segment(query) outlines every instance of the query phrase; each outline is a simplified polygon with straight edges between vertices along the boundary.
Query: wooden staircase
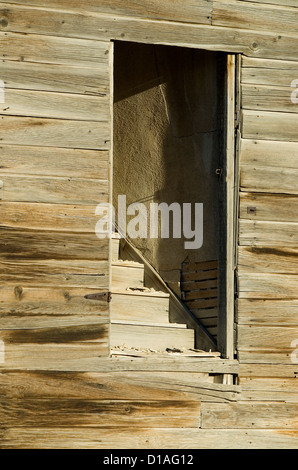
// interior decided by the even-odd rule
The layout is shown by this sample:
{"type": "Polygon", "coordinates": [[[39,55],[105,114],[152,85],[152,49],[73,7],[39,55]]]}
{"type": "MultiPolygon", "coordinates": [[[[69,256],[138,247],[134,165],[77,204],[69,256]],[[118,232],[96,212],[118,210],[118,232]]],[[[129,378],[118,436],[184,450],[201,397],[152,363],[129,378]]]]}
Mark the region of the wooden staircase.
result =
{"type": "Polygon", "coordinates": [[[194,328],[181,318],[178,314],[174,315],[174,319],[170,317],[171,294],[154,274],[146,272],[146,267],[143,262],[136,261],[135,252],[131,252],[131,246],[125,252],[125,256],[121,256],[124,252],[120,248],[120,237],[116,233],[112,240],[112,288],[110,338],[111,351],[132,350],[159,352],[175,351],[182,352],[191,351],[195,353],[196,341],[196,333],[194,328]]]}

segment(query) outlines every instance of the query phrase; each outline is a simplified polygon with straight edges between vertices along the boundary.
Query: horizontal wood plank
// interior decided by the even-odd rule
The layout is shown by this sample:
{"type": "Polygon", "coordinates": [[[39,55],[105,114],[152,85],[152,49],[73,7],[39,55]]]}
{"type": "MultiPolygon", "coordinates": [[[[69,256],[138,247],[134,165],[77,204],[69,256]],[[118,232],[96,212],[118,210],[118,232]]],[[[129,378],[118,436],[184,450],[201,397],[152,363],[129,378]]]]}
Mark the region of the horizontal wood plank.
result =
{"type": "Polygon", "coordinates": [[[21,400],[1,400],[0,420],[8,426],[48,426],[52,427],[69,426],[79,427],[84,426],[93,426],[105,428],[123,426],[143,427],[145,421],[147,427],[163,427],[170,428],[185,426],[194,428],[198,427],[200,415],[200,406],[199,402],[163,401],[141,401],[135,402],[130,400],[126,401],[96,400],[71,399],[63,400],[34,400],[25,399],[21,400]],[[20,419],[20,410],[22,415],[20,419]]]}
{"type": "Polygon", "coordinates": [[[21,372],[9,371],[3,371],[0,375],[1,379],[0,384],[1,396],[6,400],[10,398],[21,399],[25,396],[29,399],[49,399],[112,400],[160,400],[169,401],[173,400],[186,401],[216,401],[237,400],[241,394],[239,386],[216,384],[212,382],[213,378],[206,373],[174,371],[160,372],[146,371],[123,372],[119,371],[84,373],[62,372],[51,372],[25,371],[21,372]]]}
{"type": "Polygon", "coordinates": [[[108,324],[104,320],[91,324],[88,323],[81,325],[74,324],[65,326],[62,319],[61,327],[58,320],[56,327],[39,326],[38,328],[6,329],[0,329],[0,335],[1,339],[7,347],[5,349],[5,367],[6,365],[6,357],[7,355],[9,360],[9,347],[11,346],[23,348],[27,345],[36,346],[36,350],[38,351],[38,345],[43,345],[50,344],[54,346],[56,344],[89,343],[102,343],[108,341],[108,324]]]}
{"type": "Polygon", "coordinates": [[[202,404],[202,428],[213,428],[217,429],[236,428],[247,428],[262,429],[266,428],[273,429],[280,428],[297,429],[298,425],[297,417],[298,415],[298,404],[263,404],[254,404],[238,403],[229,405],[206,404],[202,404]]]}
{"type": "Polygon", "coordinates": [[[107,318],[108,310],[108,305],[106,300],[93,300],[85,299],[85,295],[94,293],[98,293],[105,290],[96,287],[92,289],[87,287],[71,288],[54,287],[0,286],[0,307],[1,323],[7,321],[23,321],[24,319],[29,322],[31,318],[42,316],[46,318],[57,315],[73,316],[76,315],[97,315],[99,320],[102,318],[107,318]]]}
{"type": "Polygon", "coordinates": [[[293,326],[298,324],[298,300],[266,300],[244,299],[238,299],[237,304],[237,320],[238,324],[253,324],[273,325],[282,327],[283,326],[293,326]]]}
{"type": "Polygon", "coordinates": [[[252,272],[256,273],[261,272],[295,274],[298,272],[298,248],[284,248],[284,246],[266,247],[260,247],[255,246],[251,247],[238,247],[238,270],[240,273],[247,272],[252,272]]]}
{"type": "MultiPolygon", "coordinates": [[[[87,363],[93,359],[95,363],[101,357],[108,357],[110,352],[108,333],[108,325],[97,325],[93,331],[89,324],[87,330],[83,327],[79,327],[74,331],[69,330],[68,333],[69,342],[54,342],[55,338],[53,331],[43,332],[38,332],[40,338],[47,339],[48,342],[29,342],[33,338],[32,330],[28,331],[26,337],[24,332],[18,335],[19,330],[15,330],[15,343],[5,343],[9,336],[4,337],[3,330],[0,330],[0,338],[4,343],[5,350],[4,363],[0,363],[0,369],[8,370],[12,369],[16,370],[20,369],[29,370],[67,370],[70,366],[73,370],[76,367],[81,368],[80,364],[85,360],[87,363]],[[89,341],[78,341],[80,335],[83,339],[85,330],[85,337],[91,338],[96,333],[97,341],[89,341]],[[102,336],[101,341],[99,334],[101,330],[102,336]],[[27,336],[28,342],[24,342],[27,336]]],[[[61,330],[61,338],[66,336],[65,331],[61,330]]],[[[11,333],[10,338],[14,338],[11,333]]],[[[60,331],[56,331],[58,335],[60,331]]]]}
{"type": "Polygon", "coordinates": [[[242,397],[244,400],[259,401],[284,401],[288,403],[298,403],[297,383],[295,378],[267,378],[245,377],[240,378],[242,397]]]}
{"type": "MultiPolygon", "coordinates": [[[[268,168],[276,167],[280,169],[287,168],[298,169],[298,142],[289,142],[273,140],[259,140],[241,139],[240,144],[240,164],[245,165],[263,167],[270,167],[268,168]]],[[[283,115],[279,115],[282,123],[283,115]]]]}
{"type": "Polygon", "coordinates": [[[143,449],[196,449],[231,449],[231,442],[234,449],[297,449],[297,443],[298,431],[294,429],[288,429],[285,433],[285,429],[222,429],[220,433],[216,430],[210,429],[179,428],[175,429],[141,428],[137,427],[135,430],[130,426],[113,429],[79,428],[73,429],[66,427],[51,429],[38,428],[34,427],[10,428],[2,430],[2,449],[81,449],[130,449],[134,448],[143,449]]]}
{"type": "Polygon", "coordinates": [[[189,300],[187,303],[189,309],[201,309],[217,307],[218,306],[218,302],[217,295],[216,297],[207,299],[201,299],[189,300]]]}
{"type": "Polygon", "coordinates": [[[248,220],[244,219],[239,222],[239,245],[248,245],[268,247],[274,246],[281,247],[281,246],[294,247],[298,247],[298,224],[296,223],[261,221],[248,220]]]}
{"type": "Polygon", "coordinates": [[[94,233],[96,223],[99,217],[95,215],[96,205],[90,205],[52,204],[40,203],[6,202],[0,201],[0,207],[1,227],[12,228],[23,230],[39,230],[54,231],[85,232],[94,233]]]}
{"type": "Polygon", "coordinates": [[[25,117],[1,116],[0,121],[0,135],[1,143],[5,144],[54,147],[74,148],[83,149],[104,150],[110,148],[110,126],[108,122],[78,121],[25,117]]]}
{"type": "Polygon", "coordinates": [[[252,85],[244,84],[241,88],[241,92],[242,108],[245,109],[256,110],[271,111],[297,113],[297,104],[291,100],[291,96],[293,89],[291,86],[291,81],[285,87],[281,87],[264,85],[252,85]]]}
{"type": "Polygon", "coordinates": [[[250,349],[269,350],[282,350],[292,352],[295,348],[291,346],[292,341],[298,338],[298,326],[283,326],[277,327],[273,326],[245,325],[238,325],[238,349],[249,351],[250,349]]]}
{"type": "Polygon", "coordinates": [[[105,95],[99,96],[84,95],[67,93],[60,93],[43,91],[27,90],[18,90],[5,88],[5,103],[0,104],[0,115],[36,117],[41,118],[50,118],[83,121],[108,121],[110,117],[109,96],[105,95]]]}
{"type": "Polygon", "coordinates": [[[55,176],[61,176],[87,178],[106,180],[109,178],[109,152],[105,150],[103,151],[97,151],[77,149],[69,149],[45,147],[34,147],[18,145],[0,145],[1,159],[1,163],[0,170],[2,174],[8,173],[26,175],[55,176]]]}
{"type": "Polygon", "coordinates": [[[86,314],[82,315],[60,315],[57,310],[55,314],[47,316],[43,311],[41,315],[28,316],[24,313],[23,315],[18,315],[14,314],[1,317],[1,330],[43,330],[53,328],[53,342],[56,342],[57,332],[56,334],[57,328],[67,330],[67,328],[72,329],[76,329],[80,327],[88,328],[89,324],[92,331],[95,325],[107,325],[109,322],[108,307],[106,304],[106,312],[101,312],[101,315],[97,314],[90,315],[86,314]]]}
{"type": "Polygon", "coordinates": [[[283,222],[287,222],[294,223],[298,221],[297,212],[298,214],[298,197],[295,195],[273,194],[265,194],[254,192],[252,193],[240,192],[240,218],[260,221],[283,222]],[[254,214],[248,209],[252,207],[256,208],[254,214]]]}
{"type": "MultiPolygon", "coordinates": [[[[48,30],[44,29],[43,35],[33,34],[26,34],[26,40],[24,40],[24,34],[26,31],[19,33],[0,32],[0,37],[2,46],[2,50],[0,56],[2,60],[11,61],[31,62],[40,64],[44,63],[49,64],[56,64],[76,66],[86,66],[90,68],[94,63],[95,71],[102,63],[106,68],[110,47],[109,42],[105,41],[78,39],[77,37],[71,38],[46,36],[48,30]]],[[[55,16],[61,21],[61,14],[55,16]]],[[[35,17],[40,13],[35,10],[35,17]]],[[[81,29],[76,28],[76,34],[81,29]]],[[[52,23],[48,22],[48,26],[52,23]]]]}
{"type": "Polygon", "coordinates": [[[285,299],[289,298],[296,299],[298,298],[298,274],[282,274],[260,273],[257,274],[253,273],[241,273],[238,277],[238,286],[239,298],[278,299],[285,299]]]}
{"type": "Polygon", "coordinates": [[[129,17],[174,21],[203,24],[211,24],[211,18],[212,4],[207,0],[197,0],[195,4],[191,2],[186,2],[182,0],[164,0],[162,3],[157,0],[148,0],[128,2],[124,4],[119,0],[103,0],[99,2],[88,0],[84,1],[84,15],[82,15],[82,7],[77,0],[70,0],[64,1],[54,0],[50,5],[46,5],[50,9],[47,15],[44,10],[45,5],[42,1],[35,0],[28,2],[8,2],[3,4],[2,17],[8,21],[1,27],[7,31],[23,31],[28,28],[28,24],[34,21],[36,29],[41,33],[44,29],[48,28],[47,17],[56,29],[58,35],[65,35],[74,34],[78,26],[78,19],[79,15],[83,24],[80,34],[84,37],[96,37],[97,32],[95,19],[99,17],[91,13],[117,15],[121,15],[129,17]],[[90,30],[88,33],[85,23],[89,18],[90,30]],[[12,5],[8,3],[21,3],[21,6],[12,5]],[[59,12],[62,17],[62,21],[58,19],[59,12]],[[31,6],[35,6],[34,10],[31,6]]]}
{"type": "Polygon", "coordinates": [[[261,167],[246,165],[242,165],[240,169],[240,188],[246,191],[257,191],[271,193],[298,194],[298,170],[291,168],[282,168],[265,166],[261,167]]]}
{"type": "Polygon", "coordinates": [[[242,0],[242,1],[255,3],[268,4],[272,4],[276,5],[285,6],[297,7],[297,5],[296,0],[242,0]]]}
{"type": "Polygon", "coordinates": [[[141,322],[150,320],[150,322],[169,322],[169,298],[166,294],[158,293],[152,291],[148,292],[128,291],[117,291],[112,287],[111,316],[111,321],[115,321],[119,320],[124,321],[128,321],[133,318],[137,319],[141,322]]]}
{"type": "MultiPolygon", "coordinates": [[[[279,366],[288,367],[293,364],[292,358],[292,354],[293,350],[289,349],[252,349],[247,350],[238,350],[237,356],[242,365],[248,365],[252,365],[250,364],[273,366],[271,365],[279,366]]],[[[296,367],[297,370],[297,364],[296,367]]]]}
{"type": "Polygon", "coordinates": [[[187,292],[190,291],[194,291],[207,289],[212,288],[217,288],[217,283],[218,285],[217,279],[212,279],[214,280],[206,280],[194,281],[182,282],[182,290],[187,292]]]}
{"type": "Polygon", "coordinates": [[[194,331],[186,328],[174,328],[167,324],[163,326],[157,325],[132,324],[132,321],[130,324],[114,323],[111,324],[110,333],[110,341],[112,349],[113,347],[128,345],[133,348],[152,348],[159,351],[164,351],[168,348],[183,348],[190,349],[194,347],[194,331]]]}
{"type": "Polygon", "coordinates": [[[257,59],[243,56],[241,66],[241,82],[244,84],[249,84],[273,86],[289,87],[294,79],[298,76],[298,62],[292,61],[271,60],[265,59],[257,59]]]}
{"type": "Polygon", "coordinates": [[[203,280],[217,279],[218,274],[218,270],[216,269],[210,269],[212,270],[193,272],[186,272],[184,271],[181,273],[181,277],[184,283],[200,280],[205,281],[203,280]]]}
{"type": "Polygon", "coordinates": [[[51,286],[88,287],[108,288],[108,271],[109,273],[108,263],[104,261],[66,260],[29,260],[19,260],[0,260],[0,280],[8,285],[20,286],[24,285],[29,286],[38,286],[47,287],[51,286]]]}
{"type": "Polygon", "coordinates": [[[292,32],[293,34],[297,34],[297,30],[298,12],[296,8],[289,8],[277,6],[267,5],[258,6],[247,2],[232,0],[225,2],[213,0],[212,24],[215,25],[261,31],[273,31],[285,34],[292,32]]]}
{"type": "Polygon", "coordinates": [[[297,378],[298,376],[297,365],[292,364],[290,365],[266,364],[239,364],[239,377],[248,377],[271,378],[297,378]]]}
{"type": "Polygon", "coordinates": [[[32,176],[0,174],[3,183],[3,187],[0,191],[0,197],[2,201],[21,202],[47,203],[72,204],[80,204],[95,205],[101,202],[108,203],[108,181],[104,180],[86,179],[80,178],[62,177],[32,176]]]}
{"type": "Polygon", "coordinates": [[[293,33],[289,35],[281,35],[274,32],[252,31],[241,29],[216,26],[179,23],[172,21],[163,21],[161,26],[161,20],[151,20],[121,16],[88,14],[84,15],[63,12],[64,19],[62,21],[60,11],[44,10],[40,13],[33,9],[28,22],[22,31],[27,34],[25,45],[21,40],[22,33],[7,32],[2,34],[4,39],[3,46],[6,52],[4,56],[10,60],[38,61],[50,63],[73,63],[76,56],[77,63],[81,65],[88,60],[89,64],[101,56],[93,45],[93,39],[97,39],[105,43],[111,40],[119,40],[191,47],[245,54],[249,56],[274,59],[297,60],[297,49],[298,37],[293,33]],[[48,38],[55,40],[55,49],[46,52],[43,58],[41,52],[48,38]],[[76,39],[79,33],[84,38],[90,38],[90,54],[84,55],[82,51],[88,39],[76,39]],[[67,53],[63,55],[61,48],[68,40],[70,46],[67,53]],[[32,56],[33,42],[37,43],[36,53],[32,56]],[[38,22],[39,16],[44,19],[43,26],[38,22]],[[61,36],[65,37],[50,38],[50,36],[61,36]]]}
{"type": "Polygon", "coordinates": [[[75,93],[85,95],[103,96],[108,95],[110,91],[109,76],[109,66],[106,50],[102,50],[103,59],[101,64],[93,63],[91,67],[86,64],[82,66],[77,65],[44,63],[17,61],[12,61],[5,59],[0,59],[1,69],[1,78],[3,81],[6,89],[14,89],[69,93],[75,93]]]}
{"type": "Polygon", "coordinates": [[[185,301],[197,300],[202,299],[216,298],[218,297],[218,293],[217,288],[213,288],[215,289],[204,289],[196,291],[188,292],[185,293],[185,301]]]}
{"type": "MultiPolygon", "coordinates": [[[[234,360],[228,360],[211,357],[207,354],[200,356],[190,357],[181,355],[177,357],[174,354],[150,355],[150,357],[138,357],[126,356],[112,357],[108,356],[99,358],[92,350],[86,353],[85,356],[79,356],[75,350],[73,358],[70,356],[64,357],[65,361],[61,363],[61,358],[52,349],[52,356],[48,362],[44,360],[46,350],[38,358],[29,354],[30,350],[27,348],[16,356],[18,351],[14,351],[16,369],[21,371],[29,369],[46,372],[51,371],[84,373],[88,372],[95,373],[93,372],[106,373],[123,372],[126,376],[129,371],[133,372],[138,371],[151,372],[179,372],[204,373],[221,374],[226,373],[237,374],[239,367],[238,361],[234,360]],[[26,358],[23,360],[22,352],[26,354],[26,358]]],[[[232,390],[223,386],[218,389],[218,383],[216,390],[220,392],[221,398],[223,390],[229,392],[232,390]]],[[[3,367],[2,370],[7,371],[10,367],[3,367]]],[[[173,383],[171,380],[171,388],[173,383]]]]}
{"type": "Polygon", "coordinates": [[[249,110],[243,110],[242,113],[242,130],[241,128],[243,138],[248,139],[274,140],[283,141],[298,141],[297,126],[298,128],[298,114],[290,113],[284,113],[260,111],[260,112],[249,110]]]}
{"type": "Polygon", "coordinates": [[[34,231],[19,231],[0,228],[0,248],[2,259],[66,259],[107,260],[109,255],[109,242],[108,238],[100,239],[96,237],[95,233],[88,234],[86,233],[79,233],[73,234],[60,232],[34,231]]]}

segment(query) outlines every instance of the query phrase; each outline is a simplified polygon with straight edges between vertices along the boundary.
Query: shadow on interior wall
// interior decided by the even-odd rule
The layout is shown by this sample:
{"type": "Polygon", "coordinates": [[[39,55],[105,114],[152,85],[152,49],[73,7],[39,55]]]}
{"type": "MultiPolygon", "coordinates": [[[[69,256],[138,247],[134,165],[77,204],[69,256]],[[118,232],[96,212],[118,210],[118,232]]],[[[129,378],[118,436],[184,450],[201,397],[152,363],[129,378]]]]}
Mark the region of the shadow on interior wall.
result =
{"type": "Polygon", "coordinates": [[[192,203],[192,227],[195,228],[194,211],[194,203],[202,203],[204,212],[203,229],[203,246],[199,249],[185,250],[185,238],[160,238],[134,239],[133,242],[169,284],[179,283],[181,264],[184,260],[197,261],[214,259],[218,258],[219,230],[219,182],[216,169],[220,166],[221,113],[219,90],[221,63],[221,57],[215,53],[189,49],[161,46],[121,44],[116,60],[115,83],[114,191],[114,195],[127,194],[127,204],[142,202],[146,205],[148,214],[150,202],[171,204],[176,201],[182,208],[184,203],[192,203]]]}

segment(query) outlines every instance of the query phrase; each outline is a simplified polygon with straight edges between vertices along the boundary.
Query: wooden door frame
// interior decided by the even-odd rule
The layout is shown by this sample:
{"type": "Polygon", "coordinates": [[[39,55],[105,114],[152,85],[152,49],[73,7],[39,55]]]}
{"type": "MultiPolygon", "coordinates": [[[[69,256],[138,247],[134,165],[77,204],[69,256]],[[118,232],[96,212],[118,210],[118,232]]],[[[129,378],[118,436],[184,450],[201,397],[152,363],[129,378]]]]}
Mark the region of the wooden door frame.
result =
{"type": "MultiPolygon", "coordinates": [[[[240,69],[239,65],[241,56],[238,54],[230,54],[223,51],[226,55],[225,113],[224,160],[223,177],[224,175],[224,211],[225,217],[224,232],[224,262],[221,272],[225,280],[218,317],[218,338],[217,347],[223,358],[233,360],[235,356],[235,278],[237,243],[237,238],[238,176],[236,161],[236,144],[237,122],[239,114],[236,108],[240,106],[239,97],[240,69]]],[[[110,76],[111,90],[111,124],[113,121],[113,96],[114,74],[114,40],[111,40],[111,47],[110,76]]],[[[112,123],[111,133],[110,178],[110,201],[112,204],[113,190],[113,124],[112,123]]],[[[111,279],[111,244],[110,246],[110,277],[111,279]]],[[[202,50],[206,49],[202,44],[202,50]]],[[[110,289],[112,288],[110,278],[110,289]]],[[[171,43],[170,47],[175,45],[171,43]]],[[[196,49],[200,48],[198,44],[196,49]]]]}
{"type": "Polygon", "coordinates": [[[222,265],[221,272],[225,279],[225,285],[221,293],[218,321],[218,347],[224,358],[230,359],[234,359],[235,353],[235,272],[237,261],[237,246],[238,192],[238,179],[236,141],[239,113],[238,107],[240,107],[239,93],[240,73],[240,58],[234,54],[227,54],[226,94],[225,98],[226,104],[225,112],[226,116],[225,168],[222,170],[225,178],[224,185],[224,207],[225,219],[223,239],[225,244],[223,248],[224,256],[224,262],[222,265]]]}

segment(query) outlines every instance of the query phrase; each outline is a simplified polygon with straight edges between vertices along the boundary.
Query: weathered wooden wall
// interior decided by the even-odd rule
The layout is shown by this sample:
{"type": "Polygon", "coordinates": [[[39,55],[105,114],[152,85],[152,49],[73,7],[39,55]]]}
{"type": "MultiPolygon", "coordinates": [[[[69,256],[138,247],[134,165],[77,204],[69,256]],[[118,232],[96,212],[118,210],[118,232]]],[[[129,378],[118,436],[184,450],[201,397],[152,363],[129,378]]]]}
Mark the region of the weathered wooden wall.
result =
{"type": "Polygon", "coordinates": [[[94,41],[79,39],[67,39],[53,36],[13,34],[4,32],[13,30],[13,24],[25,19],[21,10],[1,5],[1,79],[5,85],[5,102],[1,104],[1,184],[0,197],[1,231],[1,275],[0,302],[1,316],[0,337],[5,345],[5,367],[31,366],[35,359],[40,364],[53,360],[66,361],[70,359],[109,354],[109,320],[108,303],[83,299],[86,294],[109,289],[109,244],[107,240],[99,240],[95,235],[95,206],[101,202],[107,202],[109,197],[109,152],[111,140],[110,95],[110,43],[106,41],[94,41]]]}
{"type": "Polygon", "coordinates": [[[6,101],[1,106],[1,240],[0,339],[5,343],[5,362],[0,365],[0,435],[2,448],[211,448],[298,447],[298,421],[297,366],[292,361],[292,341],[298,338],[297,253],[297,208],[298,106],[291,102],[291,81],[298,78],[297,0],[236,1],[178,0],[151,1],[87,0],[83,4],[76,0],[53,0],[48,8],[43,0],[0,1],[1,80],[5,82],[6,101]],[[193,47],[241,54],[240,186],[238,267],[237,340],[239,367],[228,361],[193,361],[111,360],[108,356],[108,306],[83,299],[85,293],[109,288],[108,245],[94,237],[95,206],[109,197],[109,154],[111,135],[109,94],[111,85],[109,69],[111,39],[193,47]],[[214,383],[211,374],[238,374],[240,387],[214,383]],[[246,207],[255,207],[253,214],[246,207]]]}

